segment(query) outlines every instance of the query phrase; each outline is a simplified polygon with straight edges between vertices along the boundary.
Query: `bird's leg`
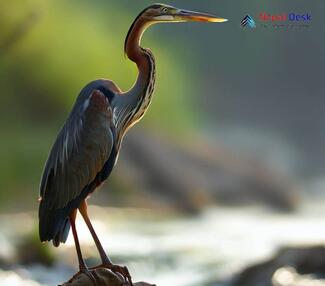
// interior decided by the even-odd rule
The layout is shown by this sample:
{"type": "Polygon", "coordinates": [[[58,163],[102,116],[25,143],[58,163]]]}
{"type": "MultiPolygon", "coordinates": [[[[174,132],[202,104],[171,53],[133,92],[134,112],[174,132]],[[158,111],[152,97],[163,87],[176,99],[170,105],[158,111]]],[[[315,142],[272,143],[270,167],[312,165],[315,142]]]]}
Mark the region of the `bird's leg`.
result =
{"type": "Polygon", "coordinates": [[[101,243],[100,242],[96,233],[89,218],[87,210],[87,204],[86,200],[83,200],[79,206],[79,210],[84,219],[85,222],[88,227],[91,234],[93,238],[101,258],[102,262],[102,264],[96,268],[103,266],[113,271],[113,272],[121,274],[129,283],[131,285],[133,285],[131,278],[131,276],[128,270],[125,266],[114,265],[107,255],[101,243]]]}
{"type": "Polygon", "coordinates": [[[76,228],[75,222],[77,213],[77,209],[73,210],[69,217],[70,223],[71,226],[74,239],[76,250],[78,258],[79,266],[79,271],[86,274],[94,283],[95,286],[96,284],[96,280],[86,265],[82,256],[81,248],[80,245],[77,233],[76,228]]]}
{"type": "Polygon", "coordinates": [[[79,208],[79,210],[85,222],[88,227],[91,234],[95,243],[101,258],[103,264],[113,265],[113,264],[105,252],[95,231],[89,218],[87,210],[87,204],[85,200],[83,200],[80,205],[79,208]]]}
{"type": "Polygon", "coordinates": [[[76,229],[75,220],[76,218],[77,210],[73,210],[69,218],[71,226],[74,239],[76,250],[78,256],[79,266],[80,270],[87,268],[87,267],[83,259],[82,255],[79,241],[76,229]]]}

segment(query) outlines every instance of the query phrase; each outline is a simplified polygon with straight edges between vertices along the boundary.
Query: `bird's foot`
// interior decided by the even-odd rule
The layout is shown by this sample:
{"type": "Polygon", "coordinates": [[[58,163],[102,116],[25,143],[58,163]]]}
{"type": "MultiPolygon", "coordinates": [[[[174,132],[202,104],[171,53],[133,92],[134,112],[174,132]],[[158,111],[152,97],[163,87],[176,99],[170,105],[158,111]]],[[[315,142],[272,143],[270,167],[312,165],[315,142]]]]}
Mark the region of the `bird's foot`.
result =
{"type": "Polygon", "coordinates": [[[131,276],[127,267],[125,266],[116,265],[111,263],[102,263],[104,264],[100,264],[100,265],[93,268],[91,269],[102,268],[106,268],[110,270],[114,273],[118,273],[119,274],[123,277],[126,282],[125,286],[126,285],[134,286],[133,285],[131,276]]]}
{"type": "Polygon", "coordinates": [[[97,285],[96,283],[96,279],[92,273],[92,271],[86,267],[80,267],[79,272],[76,273],[69,281],[69,282],[73,281],[75,277],[82,273],[83,273],[89,277],[89,278],[92,282],[92,284],[96,286],[97,285]]]}

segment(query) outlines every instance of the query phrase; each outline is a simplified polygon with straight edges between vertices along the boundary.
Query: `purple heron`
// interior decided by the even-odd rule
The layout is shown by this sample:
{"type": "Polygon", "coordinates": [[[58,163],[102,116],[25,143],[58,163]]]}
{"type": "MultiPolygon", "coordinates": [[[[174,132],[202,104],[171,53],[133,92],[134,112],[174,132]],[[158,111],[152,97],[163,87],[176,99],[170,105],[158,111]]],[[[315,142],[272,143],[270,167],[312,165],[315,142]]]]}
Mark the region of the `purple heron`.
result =
{"type": "Polygon", "coordinates": [[[39,225],[40,240],[43,242],[52,240],[55,247],[65,242],[71,226],[78,257],[80,270],[88,275],[92,275],[84,262],[81,251],[75,223],[78,209],[88,227],[100,255],[103,266],[120,273],[132,284],[130,276],[126,267],[114,265],[105,252],[88,216],[86,200],[109,176],[116,162],[123,137],[128,129],[141,119],[150,104],[155,84],[155,60],[151,51],[140,46],[141,38],[146,28],[157,23],[182,22],[223,22],[227,20],[208,14],[178,9],[164,4],[155,4],[146,8],[136,17],[127,34],[124,48],[126,56],[138,66],[138,76],[136,82],[130,90],[124,92],[110,80],[99,79],[91,82],[82,89],[64,125],[60,131],[51,150],[44,169],[40,186],[39,225]]]}

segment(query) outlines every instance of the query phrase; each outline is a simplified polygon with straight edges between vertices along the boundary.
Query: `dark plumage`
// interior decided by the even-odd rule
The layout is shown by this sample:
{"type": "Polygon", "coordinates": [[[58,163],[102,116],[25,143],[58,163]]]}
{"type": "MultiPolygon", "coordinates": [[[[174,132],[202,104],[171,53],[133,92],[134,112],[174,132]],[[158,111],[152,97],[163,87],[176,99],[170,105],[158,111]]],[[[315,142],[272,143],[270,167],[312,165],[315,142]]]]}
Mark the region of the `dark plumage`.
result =
{"type": "Polygon", "coordinates": [[[132,285],[131,278],[126,268],[112,264],[105,252],[100,242],[88,216],[86,199],[110,174],[115,164],[123,137],[128,129],[142,118],[150,104],[155,84],[155,61],[151,50],[140,47],[141,37],[146,28],[153,24],[163,22],[184,22],[189,21],[212,22],[222,22],[226,20],[212,15],[177,9],[173,7],[161,4],[154,4],[143,10],[136,18],[131,26],[126,38],[124,50],[129,59],[136,63],[139,72],[137,80],[130,90],[123,92],[112,82],[108,80],[97,80],[90,83],[81,91],[67,120],[58,135],[47,160],[41,181],[40,190],[39,225],[40,241],[52,241],[55,246],[66,241],[71,226],[78,256],[80,271],[85,272],[94,279],[88,269],[83,260],[75,223],[76,214],[79,210],[87,225],[93,238],[104,265],[114,271],[122,274],[132,285]]]}
{"type": "Polygon", "coordinates": [[[117,152],[115,144],[115,128],[112,119],[112,111],[110,103],[115,93],[110,90],[106,82],[102,80],[98,80],[89,84],[83,89],[78,97],[73,109],[66,122],[62,128],[53,146],[48,159],[46,163],[40,186],[41,199],[39,211],[39,231],[41,241],[48,241],[53,239],[53,245],[58,246],[61,242],[65,242],[70,228],[68,217],[72,209],[78,208],[80,202],[86,198],[100,184],[108,177],[115,163],[117,152]]]}

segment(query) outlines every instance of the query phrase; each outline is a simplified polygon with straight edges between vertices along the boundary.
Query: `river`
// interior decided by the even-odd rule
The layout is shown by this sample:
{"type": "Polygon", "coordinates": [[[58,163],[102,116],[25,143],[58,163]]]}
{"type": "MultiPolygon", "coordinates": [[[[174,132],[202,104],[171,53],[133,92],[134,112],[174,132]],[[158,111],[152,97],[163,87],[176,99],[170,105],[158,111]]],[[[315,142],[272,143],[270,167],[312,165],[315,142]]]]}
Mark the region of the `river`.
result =
{"type": "MultiPolygon", "coordinates": [[[[162,286],[185,286],[226,285],[230,278],[247,266],[253,263],[270,257],[282,245],[323,244],[325,240],[325,199],[305,199],[298,210],[294,213],[280,213],[261,207],[239,207],[235,208],[217,207],[204,210],[200,215],[191,217],[177,215],[172,212],[165,213],[160,211],[148,210],[105,208],[93,206],[89,209],[95,227],[106,249],[115,262],[126,264],[132,274],[134,281],[145,281],[162,286]]],[[[52,249],[56,256],[56,262],[54,266],[48,268],[39,264],[35,264],[20,266],[13,263],[11,267],[0,271],[1,286],[15,286],[55,285],[66,280],[75,272],[76,258],[72,237],[69,236],[67,243],[57,249],[52,249]]],[[[23,237],[35,227],[36,213],[23,213],[22,214],[2,215],[0,219],[2,230],[0,234],[0,240],[1,246],[0,257],[8,261],[13,260],[17,254],[14,245],[23,237]]],[[[98,263],[96,252],[87,229],[79,217],[77,222],[81,242],[88,264],[98,263]]]]}

